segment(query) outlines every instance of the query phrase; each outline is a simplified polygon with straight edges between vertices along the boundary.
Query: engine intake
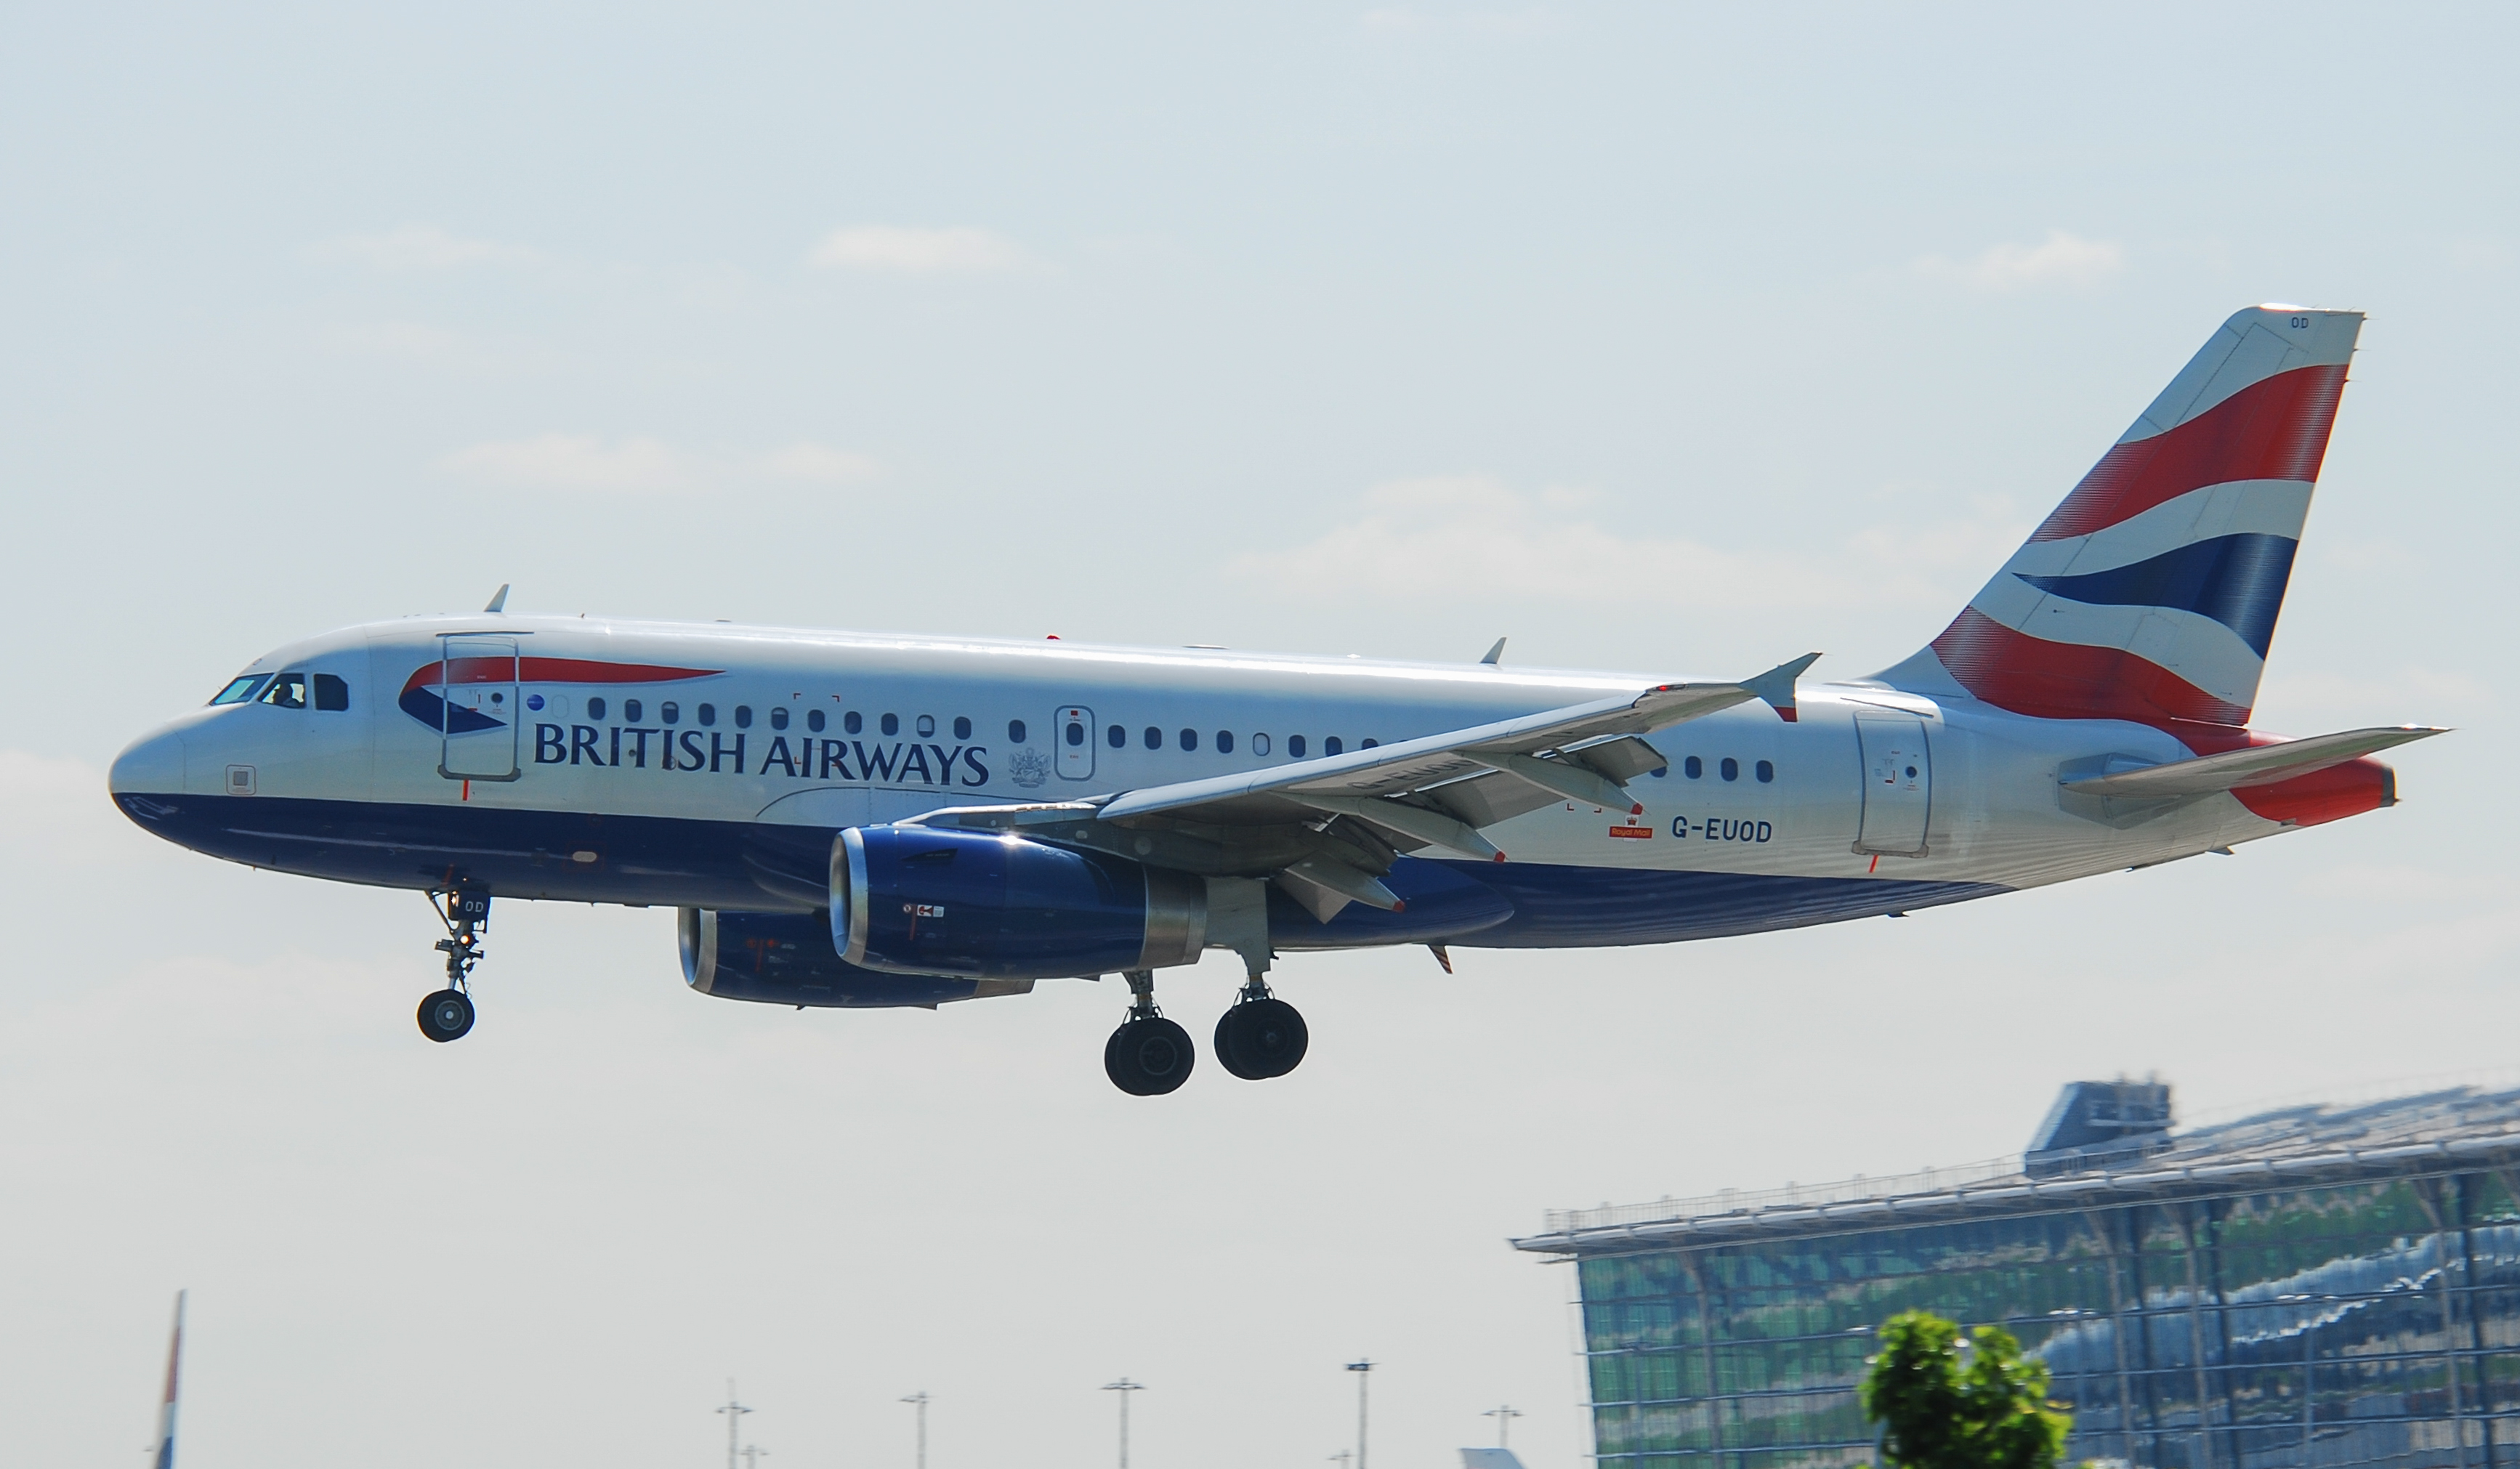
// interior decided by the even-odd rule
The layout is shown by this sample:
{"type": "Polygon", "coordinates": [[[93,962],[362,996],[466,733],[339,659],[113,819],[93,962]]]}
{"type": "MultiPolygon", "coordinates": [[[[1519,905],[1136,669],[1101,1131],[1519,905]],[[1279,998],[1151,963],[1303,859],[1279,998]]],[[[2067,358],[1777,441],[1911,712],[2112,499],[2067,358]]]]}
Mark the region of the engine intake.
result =
{"type": "Polygon", "coordinates": [[[1195,963],[1205,946],[1208,913],[1206,883],[1198,877],[1098,853],[1074,851],[1012,835],[942,828],[885,825],[843,829],[833,847],[831,866],[831,937],[846,963],[888,973],[1014,980],[1079,976],[1195,963]]]}

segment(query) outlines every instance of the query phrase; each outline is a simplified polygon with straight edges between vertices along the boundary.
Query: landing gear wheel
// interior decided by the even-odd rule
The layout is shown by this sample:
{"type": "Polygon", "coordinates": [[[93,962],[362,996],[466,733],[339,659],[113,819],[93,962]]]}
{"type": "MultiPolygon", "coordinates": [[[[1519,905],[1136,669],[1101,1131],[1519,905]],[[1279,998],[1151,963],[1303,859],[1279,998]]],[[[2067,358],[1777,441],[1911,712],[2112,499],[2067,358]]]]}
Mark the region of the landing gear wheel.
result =
{"type": "Polygon", "coordinates": [[[1123,1091],[1140,1096],[1167,1094],[1183,1085],[1194,1065],[1195,1053],[1190,1035],[1179,1024],[1159,1016],[1142,1016],[1125,1021],[1107,1040],[1105,1053],[1106,1075],[1123,1091]]]}
{"type": "Polygon", "coordinates": [[[474,1006],[467,995],[460,991],[449,989],[432,994],[423,1001],[418,1012],[420,1030],[430,1042],[445,1043],[459,1039],[469,1033],[475,1020],[474,1006]]]}
{"type": "Polygon", "coordinates": [[[1215,1049],[1220,1062],[1236,1077],[1254,1081],[1284,1076],[1299,1066],[1308,1048],[1308,1027],[1295,1007],[1273,997],[1238,1002],[1220,1018],[1215,1037],[1215,1049]]]}

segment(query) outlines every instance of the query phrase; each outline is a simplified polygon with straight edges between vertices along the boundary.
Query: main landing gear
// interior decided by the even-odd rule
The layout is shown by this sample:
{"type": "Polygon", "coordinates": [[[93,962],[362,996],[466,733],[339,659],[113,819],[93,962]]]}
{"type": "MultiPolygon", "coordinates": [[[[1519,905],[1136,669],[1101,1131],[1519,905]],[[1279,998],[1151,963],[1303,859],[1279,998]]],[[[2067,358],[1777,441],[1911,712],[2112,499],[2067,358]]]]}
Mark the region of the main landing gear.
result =
{"type": "Polygon", "coordinates": [[[1132,970],[1123,972],[1133,996],[1128,1017],[1112,1034],[1105,1046],[1106,1073],[1117,1088],[1135,1096],[1165,1094],[1177,1090],[1189,1077],[1196,1056],[1189,1034],[1178,1024],[1159,1015],[1152,999],[1152,970],[1132,970]]]}
{"type": "MultiPolygon", "coordinates": [[[[1117,1088],[1134,1095],[1164,1095],[1180,1088],[1193,1069],[1195,1054],[1190,1035],[1177,1023],[1161,1016],[1152,1001],[1153,974],[1149,969],[1124,972],[1133,997],[1128,1017],[1105,1045],[1106,1073],[1117,1088]]],[[[1298,1010],[1273,996],[1261,976],[1253,974],[1217,1026],[1214,1045],[1219,1061],[1232,1074],[1247,1081],[1285,1076],[1301,1062],[1308,1046],[1308,1031],[1298,1010]]]]}
{"type": "Polygon", "coordinates": [[[452,1042],[468,1034],[475,1020],[475,1007],[469,994],[469,974],[483,956],[478,934],[485,925],[491,897],[484,888],[462,887],[429,894],[432,907],[449,934],[433,946],[446,955],[447,988],[428,996],[418,1008],[418,1024],[425,1037],[434,1043],[452,1042]]]}
{"type": "Polygon", "coordinates": [[[1290,1004],[1274,997],[1261,976],[1254,974],[1239,993],[1237,1002],[1220,1019],[1213,1039],[1218,1059],[1231,1074],[1245,1080],[1262,1080],[1284,1076],[1299,1065],[1308,1049],[1308,1029],[1299,1012],[1290,1004]]]}

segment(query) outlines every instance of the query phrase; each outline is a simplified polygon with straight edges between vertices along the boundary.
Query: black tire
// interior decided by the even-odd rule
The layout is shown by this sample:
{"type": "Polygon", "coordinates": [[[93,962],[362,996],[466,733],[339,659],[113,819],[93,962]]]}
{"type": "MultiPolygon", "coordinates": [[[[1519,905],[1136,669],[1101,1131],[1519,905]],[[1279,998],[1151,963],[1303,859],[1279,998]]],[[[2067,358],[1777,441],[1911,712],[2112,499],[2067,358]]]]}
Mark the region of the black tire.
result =
{"type": "Polygon", "coordinates": [[[1251,1068],[1242,1058],[1238,1046],[1238,1034],[1242,1026],[1238,1017],[1249,1006],[1238,1003],[1220,1017],[1213,1037],[1213,1050],[1220,1064],[1233,1076],[1247,1081],[1266,1080],[1267,1072],[1251,1068]]]}
{"type": "Polygon", "coordinates": [[[1135,1096],[1169,1094],[1185,1083],[1194,1066],[1195,1051],[1188,1032],[1170,1019],[1150,1017],[1126,1021],[1106,1042],[1105,1059],[1106,1073],[1117,1088],[1135,1096]]]}
{"type": "Polygon", "coordinates": [[[1219,1058],[1232,1057],[1225,1062],[1236,1075],[1254,1080],[1282,1077],[1299,1066],[1308,1049],[1308,1028],[1297,1009],[1281,999],[1270,998],[1238,1003],[1220,1020],[1218,1043],[1219,1058]]]}
{"type": "Polygon", "coordinates": [[[450,989],[431,994],[423,1001],[418,1011],[418,1020],[421,1031],[429,1041],[442,1044],[462,1038],[472,1029],[475,1018],[474,1005],[464,993],[450,989]]]}

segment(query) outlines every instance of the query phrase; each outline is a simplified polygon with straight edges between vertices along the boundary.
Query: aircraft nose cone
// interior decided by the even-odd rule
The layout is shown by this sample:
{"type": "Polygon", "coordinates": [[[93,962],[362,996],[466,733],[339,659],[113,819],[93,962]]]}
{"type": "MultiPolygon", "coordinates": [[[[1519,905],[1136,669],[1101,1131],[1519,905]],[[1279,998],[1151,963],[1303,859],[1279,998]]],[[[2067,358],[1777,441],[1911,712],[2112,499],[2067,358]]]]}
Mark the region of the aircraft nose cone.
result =
{"type": "Polygon", "coordinates": [[[110,770],[109,788],[112,794],[181,794],[185,788],[185,750],[182,733],[172,730],[159,730],[135,740],[116,757],[110,770]]]}

